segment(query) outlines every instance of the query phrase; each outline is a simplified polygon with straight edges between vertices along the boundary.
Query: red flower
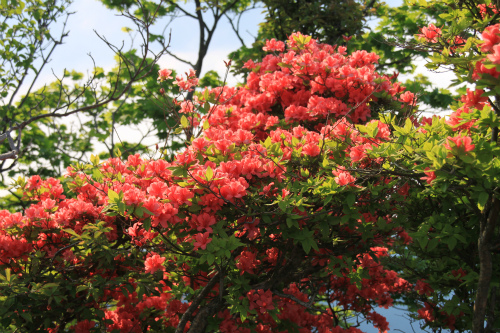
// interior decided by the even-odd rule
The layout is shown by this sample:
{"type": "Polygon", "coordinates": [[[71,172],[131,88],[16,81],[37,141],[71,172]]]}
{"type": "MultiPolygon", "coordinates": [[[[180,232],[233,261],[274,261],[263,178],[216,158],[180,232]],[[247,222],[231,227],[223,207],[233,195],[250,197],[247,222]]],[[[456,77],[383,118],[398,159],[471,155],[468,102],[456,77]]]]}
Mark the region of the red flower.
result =
{"type": "Polygon", "coordinates": [[[220,194],[227,200],[231,200],[234,198],[242,198],[245,194],[246,196],[246,189],[241,183],[237,181],[233,181],[227,185],[224,185],[220,190],[220,194]]]}
{"type": "Polygon", "coordinates": [[[434,293],[434,291],[430,285],[424,281],[422,280],[418,280],[415,286],[415,290],[421,295],[423,295],[430,296],[433,291],[434,293]]]}
{"type": "Polygon", "coordinates": [[[457,269],[459,270],[452,270],[452,272],[451,272],[453,276],[458,278],[460,282],[461,280],[461,278],[466,276],[467,274],[467,272],[462,268],[457,269]]]}
{"type": "Polygon", "coordinates": [[[283,52],[285,48],[285,44],[281,41],[278,41],[274,38],[270,40],[266,40],[266,44],[263,48],[264,51],[269,52],[275,51],[282,52],[283,52]]]}
{"type": "Polygon", "coordinates": [[[471,138],[467,136],[463,137],[460,136],[452,137],[449,136],[447,139],[447,143],[443,146],[447,149],[452,151],[455,146],[458,150],[459,149],[463,147],[463,151],[468,152],[474,150],[475,146],[474,144],[471,144],[472,140],[471,138]],[[450,146],[450,141],[454,143],[454,146],[450,146]]]}
{"type": "Polygon", "coordinates": [[[210,236],[209,232],[204,232],[206,233],[200,233],[196,235],[195,234],[195,238],[194,249],[196,250],[199,248],[205,250],[207,245],[211,242],[212,239],[208,237],[210,236]]]}
{"type": "Polygon", "coordinates": [[[96,327],[96,323],[92,321],[87,320],[83,320],[83,321],[78,322],[76,326],[74,327],[75,333],[89,333],[91,329],[95,328],[96,327]]]}
{"type": "Polygon", "coordinates": [[[317,144],[313,143],[309,143],[305,145],[304,145],[301,153],[312,157],[319,155],[320,152],[320,148],[317,144]]]}
{"type": "Polygon", "coordinates": [[[483,97],[484,91],[485,90],[479,89],[472,91],[467,88],[467,93],[461,97],[461,102],[463,102],[464,103],[466,107],[473,107],[479,110],[482,110],[487,102],[488,102],[488,97],[484,96],[483,97]]]}
{"type": "Polygon", "coordinates": [[[265,313],[269,310],[273,310],[275,308],[273,304],[272,296],[272,292],[269,290],[265,291],[261,289],[256,292],[250,290],[247,294],[247,298],[251,301],[249,305],[250,310],[257,309],[261,314],[265,313]]]}
{"type": "Polygon", "coordinates": [[[168,79],[172,79],[174,77],[170,76],[172,72],[172,71],[168,69],[161,69],[163,70],[159,70],[158,75],[158,81],[162,82],[168,79]]]}
{"type": "Polygon", "coordinates": [[[425,307],[420,309],[417,311],[420,317],[421,318],[429,322],[433,322],[435,319],[433,315],[434,310],[433,309],[431,305],[429,303],[425,302],[425,307]]]}
{"type": "Polygon", "coordinates": [[[481,46],[481,51],[486,52],[488,52],[492,50],[493,46],[500,43],[500,37],[499,24],[495,24],[497,25],[490,26],[486,28],[482,34],[483,39],[484,41],[482,45],[481,46]]]}
{"type": "Polygon", "coordinates": [[[493,63],[496,64],[500,64],[500,45],[495,45],[492,47],[493,53],[488,55],[487,54],[487,58],[493,63]]]}
{"type": "Polygon", "coordinates": [[[363,159],[367,157],[366,150],[371,148],[372,146],[370,143],[354,147],[350,150],[349,155],[353,163],[356,162],[362,161],[363,159]]]}
{"type": "Polygon", "coordinates": [[[422,34],[417,35],[418,37],[422,37],[426,39],[428,42],[437,43],[438,41],[438,37],[442,36],[441,35],[441,29],[436,27],[434,24],[429,24],[428,27],[423,27],[421,30],[422,34]]]}
{"type": "Polygon", "coordinates": [[[332,173],[336,176],[334,179],[337,184],[341,186],[351,185],[352,186],[356,179],[352,176],[349,172],[341,170],[342,171],[332,171],[332,173]]]}
{"type": "Polygon", "coordinates": [[[164,228],[168,228],[169,224],[168,225],[169,222],[174,223],[180,219],[176,216],[178,212],[178,209],[174,207],[169,203],[165,203],[161,209],[157,211],[158,215],[153,218],[151,225],[154,227],[158,226],[159,224],[164,228]]]}
{"type": "Polygon", "coordinates": [[[496,78],[500,77],[500,72],[497,71],[496,68],[487,68],[484,64],[485,59],[481,59],[480,61],[476,62],[474,70],[472,77],[473,80],[477,80],[481,78],[481,74],[488,74],[496,78]]]}
{"type": "Polygon", "coordinates": [[[406,91],[406,92],[400,95],[400,101],[408,105],[413,106],[416,104],[416,99],[415,95],[411,92],[410,91],[406,91]]]}
{"type": "Polygon", "coordinates": [[[261,261],[256,259],[256,254],[252,252],[248,251],[242,251],[240,255],[236,258],[237,264],[236,262],[236,267],[241,270],[241,275],[245,272],[249,273],[250,274],[254,274],[254,269],[255,269],[259,266],[261,262],[259,262],[261,261]]]}
{"type": "Polygon", "coordinates": [[[487,7],[486,4],[480,4],[476,6],[480,11],[480,13],[483,19],[488,15],[491,13],[496,14],[499,12],[494,4],[489,4],[487,7]]]}
{"type": "Polygon", "coordinates": [[[424,180],[429,184],[431,184],[434,179],[436,179],[436,176],[434,171],[427,171],[431,169],[428,167],[426,167],[424,171],[424,174],[426,174],[426,176],[419,179],[424,180]]]}
{"type": "Polygon", "coordinates": [[[214,230],[210,227],[216,223],[216,220],[214,216],[207,213],[203,213],[199,215],[193,215],[193,219],[196,223],[197,229],[197,231],[201,231],[205,230],[210,233],[214,232],[212,231],[214,230]]]}
{"type": "Polygon", "coordinates": [[[187,80],[180,76],[177,76],[175,81],[174,82],[175,85],[178,85],[181,90],[191,92],[189,91],[193,91],[193,86],[198,86],[199,80],[196,76],[196,72],[192,69],[191,68],[189,73],[185,73],[187,77],[187,80]]]}
{"type": "Polygon", "coordinates": [[[162,257],[159,256],[161,255],[155,254],[145,260],[145,271],[146,273],[150,273],[152,274],[159,270],[166,271],[166,268],[162,265],[166,258],[162,257]]]}

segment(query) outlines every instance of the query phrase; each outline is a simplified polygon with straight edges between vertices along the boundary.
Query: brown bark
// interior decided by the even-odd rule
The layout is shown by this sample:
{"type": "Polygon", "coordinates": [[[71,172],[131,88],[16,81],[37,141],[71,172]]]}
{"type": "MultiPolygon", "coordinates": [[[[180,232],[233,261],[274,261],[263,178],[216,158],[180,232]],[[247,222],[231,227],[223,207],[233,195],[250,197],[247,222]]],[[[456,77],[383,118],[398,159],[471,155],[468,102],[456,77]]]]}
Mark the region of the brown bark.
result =
{"type": "Polygon", "coordinates": [[[485,333],[485,323],[488,299],[492,273],[492,260],[491,247],[492,237],[499,217],[500,209],[500,202],[497,198],[493,197],[487,217],[483,218],[480,224],[480,233],[478,243],[478,247],[480,266],[478,285],[474,304],[472,333],[485,333]]]}
{"type": "MultiPolygon", "coordinates": [[[[184,329],[187,323],[191,318],[193,314],[198,308],[199,306],[215,285],[219,280],[219,272],[213,276],[197,297],[193,300],[191,304],[187,310],[182,316],[175,333],[180,333],[184,332],[184,329]]],[[[195,320],[202,322],[204,321],[200,319],[206,319],[208,312],[209,307],[205,306],[206,307],[201,308],[197,315],[195,316],[195,320]]],[[[198,328],[202,324],[198,324],[198,328]]],[[[191,326],[193,326],[194,320],[193,322],[191,326]]],[[[190,328],[190,332],[192,331],[190,328]]]]}

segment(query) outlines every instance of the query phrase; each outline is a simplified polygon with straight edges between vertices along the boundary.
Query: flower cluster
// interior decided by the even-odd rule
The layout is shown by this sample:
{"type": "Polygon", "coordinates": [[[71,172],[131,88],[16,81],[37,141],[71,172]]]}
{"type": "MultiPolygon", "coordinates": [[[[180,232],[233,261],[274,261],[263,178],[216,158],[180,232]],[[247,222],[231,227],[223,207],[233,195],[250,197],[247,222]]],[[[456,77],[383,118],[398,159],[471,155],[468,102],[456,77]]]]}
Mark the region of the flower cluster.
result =
{"type": "MultiPolygon", "coordinates": [[[[172,160],[148,160],[132,154],[125,162],[116,157],[90,166],[69,167],[65,183],[71,188],[71,198],[65,198],[60,182],[33,177],[21,186],[25,197],[35,202],[23,214],[1,211],[0,262],[11,267],[20,279],[41,279],[35,270],[25,269],[32,258],[54,266],[53,270],[68,287],[53,306],[65,307],[71,293],[89,309],[85,318],[79,316],[75,329],[86,333],[96,326],[119,332],[140,332],[151,326],[161,329],[194,325],[201,310],[187,309],[193,306],[217,309],[212,324],[218,325],[221,332],[278,332],[282,321],[301,327],[301,332],[354,332],[336,325],[331,308],[324,311],[308,306],[316,296],[347,311],[353,311],[363,316],[382,332],[389,328],[385,318],[373,311],[372,304],[388,308],[392,303],[392,295],[408,291],[411,285],[380,264],[377,258],[387,256],[387,249],[379,246],[412,240],[407,234],[391,222],[394,206],[378,203],[376,209],[363,203],[380,199],[362,191],[365,181],[348,169],[354,166],[362,169],[382,163],[369,152],[389,141],[391,133],[389,124],[377,119],[415,104],[415,96],[390,78],[374,71],[378,56],[362,50],[346,55],[346,47],[325,45],[298,33],[292,35],[287,42],[269,41],[264,49],[272,52],[259,63],[247,63],[251,70],[245,87],[223,87],[207,90],[195,99],[179,103],[182,115],[205,123],[203,132],[172,160]],[[257,327],[240,319],[250,315],[258,319],[257,327]],[[189,322],[183,317],[187,310],[191,315],[189,322]],[[70,281],[81,281],[74,287],[70,281]]],[[[392,184],[392,178],[377,176],[373,182],[396,200],[405,192],[392,184]]],[[[183,91],[191,91],[199,82],[192,70],[185,78],[177,77],[174,83],[183,91]]],[[[159,70],[159,81],[170,79],[171,70],[159,70]]],[[[29,312],[36,306],[25,304],[29,312]]]]}
{"type": "Polygon", "coordinates": [[[422,33],[417,35],[417,37],[423,38],[428,42],[433,43],[437,43],[442,33],[441,29],[436,27],[434,24],[430,24],[426,27],[421,28],[422,33]]]}

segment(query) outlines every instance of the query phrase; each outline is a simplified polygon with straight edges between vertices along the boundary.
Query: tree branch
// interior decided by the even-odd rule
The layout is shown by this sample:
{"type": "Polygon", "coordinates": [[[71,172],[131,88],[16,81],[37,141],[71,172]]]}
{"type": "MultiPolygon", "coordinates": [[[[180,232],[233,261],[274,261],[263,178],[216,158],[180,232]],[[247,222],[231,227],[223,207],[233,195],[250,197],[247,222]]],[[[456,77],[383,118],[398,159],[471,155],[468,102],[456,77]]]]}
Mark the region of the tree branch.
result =
{"type": "MultiPolygon", "coordinates": [[[[191,319],[192,315],[201,303],[219,280],[219,273],[216,273],[210,280],[203,289],[198,296],[195,297],[191,304],[186,311],[182,316],[180,321],[174,333],[183,333],[187,322],[191,319]]],[[[197,316],[201,315],[199,313],[197,316]]]]}

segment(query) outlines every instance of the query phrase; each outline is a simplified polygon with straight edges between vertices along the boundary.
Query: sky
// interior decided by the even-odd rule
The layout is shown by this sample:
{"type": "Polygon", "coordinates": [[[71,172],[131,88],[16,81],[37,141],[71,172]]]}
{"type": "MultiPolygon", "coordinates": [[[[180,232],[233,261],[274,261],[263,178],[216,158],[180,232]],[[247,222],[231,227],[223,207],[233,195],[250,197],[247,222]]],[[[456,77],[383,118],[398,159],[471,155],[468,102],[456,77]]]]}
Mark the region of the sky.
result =
{"type": "MultiPolygon", "coordinates": [[[[105,69],[111,69],[116,64],[112,53],[97,35],[95,31],[116,45],[121,45],[123,40],[126,49],[130,44],[129,34],[123,32],[122,28],[127,26],[132,28],[129,20],[106,8],[99,2],[95,0],[75,0],[70,9],[74,13],[69,18],[67,27],[69,34],[62,45],[58,47],[47,68],[42,74],[36,86],[40,87],[54,80],[54,74],[61,75],[65,69],[87,73],[92,71],[93,62],[89,55],[91,54],[97,65],[105,69]]],[[[217,28],[207,56],[204,63],[204,72],[214,70],[221,74],[225,72],[224,61],[229,53],[242,45],[233,32],[228,22],[224,20],[217,28]]],[[[166,32],[171,32],[171,46],[169,50],[179,56],[194,62],[196,58],[197,44],[197,23],[190,18],[179,18],[170,25],[166,32]]],[[[386,316],[391,326],[390,332],[423,332],[419,327],[418,323],[411,324],[403,311],[394,309],[387,310],[381,308],[376,311],[386,316]]],[[[259,23],[263,20],[264,16],[261,9],[254,9],[244,16],[241,23],[245,44],[250,45],[257,32],[259,23]]],[[[165,56],[158,62],[162,68],[171,68],[181,72],[187,71],[190,67],[169,56],[165,56]]],[[[447,87],[451,78],[440,76],[439,80],[441,87],[447,87]]],[[[364,325],[360,328],[369,333],[379,332],[371,326],[364,325]]],[[[421,65],[418,72],[424,72],[432,78],[433,74],[427,71],[421,65]]],[[[386,1],[393,6],[401,4],[401,0],[386,1]]],[[[228,84],[236,84],[237,78],[230,78],[228,84]]],[[[57,28],[62,29],[62,21],[57,28]]],[[[154,28],[162,30],[163,26],[154,28]]]]}
{"type": "MultiPolygon", "coordinates": [[[[119,15],[116,11],[109,10],[98,1],[94,0],[75,0],[69,10],[75,13],[69,17],[67,28],[70,32],[63,45],[58,47],[49,66],[56,74],[61,74],[64,69],[73,69],[85,73],[91,70],[93,65],[89,52],[98,66],[108,69],[112,68],[115,64],[113,53],[97,35],[96,32],[114,44],[119,45],[125,42],[125,49],[130,46],[130,35],[122,31],[123,27],[134,28],[129,19],[119,15]]],[[[179,17],[167,27],[166,35],[171,34],[171,43],[168,50],[183,58],[195,63],[198,44],[198,25],[193,19],[186,17],[179,17]]],[[[241,43],[233,32],[227,20],[225,18],[217,27],[206,58],[203,72],[214,70],[222,74],[225,70],[224,60],[227,60],[228,53],[240,47],[241,43]]],[[[248,12],[241,20],[242,36],[245,42],[250,45],[258,29],[258,25],[264,18],[261,7],[248,12]]],[[[179,72],[187,71],[190,67],[169,56],[165,55],[159,62],[162,67],[175,69],[179,72]]],[[[50,70],[46,70],[40,81],[39,85],[52,81],[54,77],[50,70]]],[[[164,19],[152,28],[157,32],[162,31],[168,22],[164,19]]],[[[137,37],[135,45],[139,46],[140,41],[137,37]]]]}

